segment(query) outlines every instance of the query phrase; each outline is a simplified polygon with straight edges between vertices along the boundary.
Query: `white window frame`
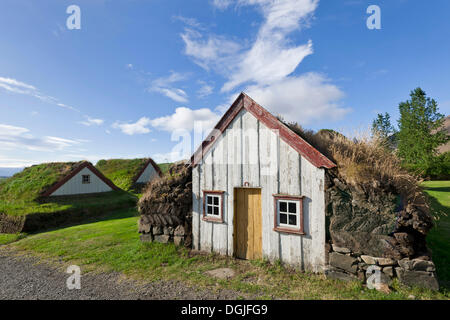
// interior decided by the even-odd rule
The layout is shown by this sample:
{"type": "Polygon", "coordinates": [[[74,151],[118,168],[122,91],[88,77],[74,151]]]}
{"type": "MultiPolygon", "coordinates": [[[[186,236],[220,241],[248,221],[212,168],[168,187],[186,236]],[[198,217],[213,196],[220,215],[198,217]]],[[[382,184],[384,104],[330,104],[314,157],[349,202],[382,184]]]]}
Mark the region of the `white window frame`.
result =
{"type": "Polygon", "coordinates": [[[300,199],[298,200],[277,199],[277,226],[281,228],[294,229],[299,229],[301,221],[300,222],[301,217],[300,212],[300,203],[301,203],[300,199]],[[296,223],[295,225],[287,223],[286,224],[280,222],[280,214],[282,213],[287,215],[287,222],[289,222],[289,215],[295,215],[296,217],[296,223]],[[289,203],[294,203],[296,206],[296,213],[294,214],[289,212],[289,203]],[[281,212],[280,209],[280,202],[284,202],[288,205],[286,206],[287,210],[286,212],[281,212]]]}
{"type": "Polygon", "coordinates": [[[83,174],[82,177],[82,184],[91,184],[91,175],[89,174],[83,174]],[[84,179],[86,177],[87,177],[88,177],[88,181],[86,183],[84,179]]]}
{"type": "Polygon", "coordinates": [[[216,218],[220,218],[222,214],[222,195],[218,194],[214,194],[210,193],[211,194],[206,193],[205,195],[206,199],[205,206],[205,214],[207,217],[216,218]],[[213,203],[212,204],[208,204],[208,197],[212,198],[213,199],[213,203]],[[210,215],[208,212],[208,207],[212,207],[212,212],[210,215]],[[214,208],[218,208],[218,213],[216,216],[214,213],[214,208]],[[214,204],[214,198],[217,198],[218,200],[218,205],[214,204]]]}

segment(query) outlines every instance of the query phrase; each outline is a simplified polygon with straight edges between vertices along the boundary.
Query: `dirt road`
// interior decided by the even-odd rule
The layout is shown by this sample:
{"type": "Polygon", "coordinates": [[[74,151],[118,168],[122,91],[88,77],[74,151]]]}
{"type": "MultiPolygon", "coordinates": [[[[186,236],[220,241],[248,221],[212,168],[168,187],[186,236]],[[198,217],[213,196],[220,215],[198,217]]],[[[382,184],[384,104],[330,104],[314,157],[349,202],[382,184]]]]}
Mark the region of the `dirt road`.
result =
{"type": "Polygon", "coordinates": [[[180,282],[172,281],[161,281],[143,285],[127,279],[118,273],[81,274],[81,289],[68,290],[66,282],[70,275],[63,270],[70,265],[58,267],[45,263],[38,263],[38,259],[31,257],[18,256],[0,249],[0,300],[14,300],[18,299],[35,300],[110,300],[136,299],[147,300],[162,300],[221,299],[237,299],[241,294],[228,290],[221,290],[217,291],[194,288],[188,286],[180,282]]]}

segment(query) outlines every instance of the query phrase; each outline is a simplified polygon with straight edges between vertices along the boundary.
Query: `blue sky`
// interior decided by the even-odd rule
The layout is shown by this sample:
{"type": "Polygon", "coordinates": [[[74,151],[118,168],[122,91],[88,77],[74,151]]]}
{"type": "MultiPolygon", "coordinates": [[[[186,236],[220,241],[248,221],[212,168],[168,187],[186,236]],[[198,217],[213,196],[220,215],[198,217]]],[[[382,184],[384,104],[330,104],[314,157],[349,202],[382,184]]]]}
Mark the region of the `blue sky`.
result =
{"type": "MultiPolygon", "coordinates": [[[[450,110],[450,18],[450,2],[442,0],[424,2],[408,0],[371,1],[345,0],[340,1],[292,0],[191,0],[187,1],[139,0],[1,0],[0,9],[0,167],[21,167],[47,161],[72,161],[86,159],[94,162],[103,158],[129,158],[150,156],[159,162],[180,158],[183,154],[177,153],[177,137],[192,132],[194,121],[200,122],[203,129],[213,126],[240,91],[244,91],[273,113],[312,129],[331,128],[346,132],[367,128],[378,112],[389,112],[396,121],[398,103],[407,99],[410,91],[419,85],[439,102],[441,113],[448,115],[450,110]],[[81,30],[68,30],[66,8],[73,3],[81,8],[81,30]],[[381,30],[369,30],[366,25],[368,5],[378,5],[381,10],[381,30]]],[[[183,149],[186,155],[198,144],[199,138],[183,149]]]]}

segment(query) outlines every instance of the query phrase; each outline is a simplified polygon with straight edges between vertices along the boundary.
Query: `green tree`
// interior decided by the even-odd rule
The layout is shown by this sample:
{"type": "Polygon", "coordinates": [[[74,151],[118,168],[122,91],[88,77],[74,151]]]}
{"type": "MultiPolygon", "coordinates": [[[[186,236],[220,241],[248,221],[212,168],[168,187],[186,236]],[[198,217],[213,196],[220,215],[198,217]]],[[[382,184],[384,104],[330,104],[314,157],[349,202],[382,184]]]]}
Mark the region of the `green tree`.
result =
{"type": "Polygon", "coordinates": [[[403,161],[406,167],[421,172],[426,175],[429,173],[436,161],[437,151],[437,147],[445,143],[449,140],[449,136],[442,127],[445,116],[439,113],[437,103],[434,99],[427,97],[425,92],[421,88],[417,88],[410,93],[410,100],[399,104],[400,118],[398,121],[399,131],[397,136],[398,140],[398,154],[403,161]]]}
{"type": "Polygon", "coordinates": [[[386,112],[383,116],[383,114],[377,114],[377,118],[373,121],[372,126],[372,134],[374,135],[378,135],[381,139],[386,139],[395,133],[395,129],[391,123],[390,119],[390,115],[386,112]]]}

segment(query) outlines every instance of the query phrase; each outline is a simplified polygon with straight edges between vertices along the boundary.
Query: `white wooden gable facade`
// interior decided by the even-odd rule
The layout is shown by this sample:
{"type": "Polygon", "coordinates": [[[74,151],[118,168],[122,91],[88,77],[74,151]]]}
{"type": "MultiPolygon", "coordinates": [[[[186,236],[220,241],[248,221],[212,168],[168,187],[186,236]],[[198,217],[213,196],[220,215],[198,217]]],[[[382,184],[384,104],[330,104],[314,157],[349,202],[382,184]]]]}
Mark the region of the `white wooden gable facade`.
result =
{"type": "Polygon", "coordinates": [[[64,177],[44,194],[45,197],[54,196],[65,196],[86,194],[101,193],[120,189],[115,185],[101,173],[89,162],[84,162],[70,174],[64,177]]]}
{"type": "Polygon", "coordinates": [[[265,258],[273,261],[277,259],[304,270],[320,271],[325,264],[325,168],[330,168],[335,165],[246,95],[242,93],[219,122],[216,127],[192,157],[193,214],[192,222],[193,236],[193,249],[246,258],[265,258]]]}

